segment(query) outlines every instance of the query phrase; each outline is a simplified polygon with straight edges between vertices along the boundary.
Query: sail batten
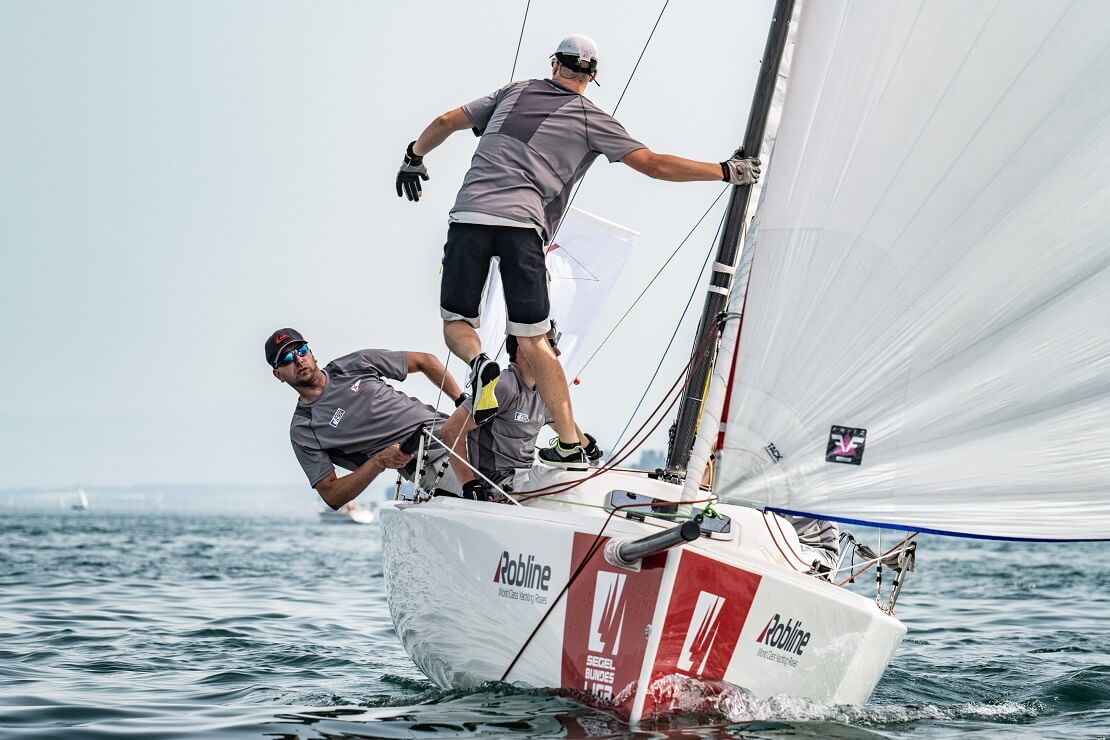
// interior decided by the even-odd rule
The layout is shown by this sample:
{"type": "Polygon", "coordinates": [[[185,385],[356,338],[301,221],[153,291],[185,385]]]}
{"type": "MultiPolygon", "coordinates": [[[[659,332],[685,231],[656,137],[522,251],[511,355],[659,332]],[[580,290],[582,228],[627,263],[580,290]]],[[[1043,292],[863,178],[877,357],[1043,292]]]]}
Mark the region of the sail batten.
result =
{"type": "Polygon", "coordinates": [[[1110,538],[1110,283],[1110,64],[1110,6],[1101,3],[981,2],[853,3],[830,1],[804,5],[790,77],[761,201],[745,249],[754,254],[716,489],[721,499],[831,519],[970,536],[1046,540],[1110,538]]]}

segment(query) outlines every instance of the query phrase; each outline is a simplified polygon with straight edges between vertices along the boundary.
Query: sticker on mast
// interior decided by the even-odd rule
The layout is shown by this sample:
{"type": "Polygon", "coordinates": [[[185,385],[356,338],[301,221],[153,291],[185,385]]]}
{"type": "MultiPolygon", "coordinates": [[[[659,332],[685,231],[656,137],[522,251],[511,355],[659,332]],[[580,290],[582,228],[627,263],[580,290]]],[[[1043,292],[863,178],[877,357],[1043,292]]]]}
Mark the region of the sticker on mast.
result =
{"type": "Polygon", "coordinates": [[[861,465],[866,441],[867,430],[862,428],[854,428],[834,425],[831,428],[826,450],[826,462],[861,465]]]}

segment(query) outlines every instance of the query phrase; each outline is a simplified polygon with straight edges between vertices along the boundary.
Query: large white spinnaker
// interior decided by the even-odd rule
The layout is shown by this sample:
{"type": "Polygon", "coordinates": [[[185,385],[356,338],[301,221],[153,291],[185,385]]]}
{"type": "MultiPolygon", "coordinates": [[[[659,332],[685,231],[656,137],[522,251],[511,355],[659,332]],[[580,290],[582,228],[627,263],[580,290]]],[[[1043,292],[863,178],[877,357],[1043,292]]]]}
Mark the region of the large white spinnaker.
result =
{"type": "Polygon", "coordinates": [[[917,530],[1002,538],[1110,539],[1110,135],[1110,4],[1099,2],[853,2],[821,0],[802,8],[790,82],[757,220],[749,239],[754,256],[716,491],[724,501],[917,530]]]}

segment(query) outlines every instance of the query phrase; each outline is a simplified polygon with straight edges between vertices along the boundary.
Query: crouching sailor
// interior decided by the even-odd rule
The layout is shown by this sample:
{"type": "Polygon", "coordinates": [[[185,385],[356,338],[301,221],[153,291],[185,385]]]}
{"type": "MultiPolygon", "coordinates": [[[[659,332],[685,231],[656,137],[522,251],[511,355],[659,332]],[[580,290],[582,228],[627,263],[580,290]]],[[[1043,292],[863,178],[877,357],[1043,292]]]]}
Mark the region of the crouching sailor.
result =
{"type": "Polygon", "coordinates": [[[815,571],[826,572],[836,567],[839,557],[839,528],[836,522],[807,517],[795,516],[786,516],[785,518],[792,524],[798,537],[802,557],[815,571]]]}
{"type": "MultiPolygon", "coordinates": [[[[416,474],[414,456],[401,451],[400,445],[425,425],[439,426],[445,419],[435,409],[393,388],[386,380],[404,380],[410,373],[421,372],[439,389],[459,401],[462,395],[458,384],[435,356],[427,353],[367,349],[345,355],[320,368],[305,338],[293,328],[275,330],[266,340],[265,357],[276,379],[291,386],[299,395],[290,426],[290,438],[295,454],[311,485],[333,510],[357,498],[380,473],[395,468],[411,481],[416,474]],[[351,472],[339,478],[335,466],[351,472]]],[[[457,495],[462,490],[452,474],[437,475],[442,466],[436,464],[447,452],[431,444],[423,487],[436,487],[457,495]]]]}
{"type": "MultiPolygon", "coordinates": [[[[450,461],[465,497],[486,500],[491,497],[491,490],[487,483],[473,473],[475,468],[494,484],[507,491],[526,489],[528,476],[532,468],[537,438],[543,426],[551,421],[552,416],[536,387],[534,369],[516,336],[506,337],[506,346],[509,362],[495,389],[498,409],[496,415],[477,424],[473,411],[474,399],[468,399],[458,407],[442,429],[442,439],[457,453],[450,461]]],[[[594,438],[575,427],[580,439],[587,440],[585,453],[589,461],[598,461],[603,456],[594,438]]],[[[544,336],[554,356],[560,356],[554,324],[544,336]]],[[[588,466],[584,464],[577,469],[585,470],[588,466]]]]}

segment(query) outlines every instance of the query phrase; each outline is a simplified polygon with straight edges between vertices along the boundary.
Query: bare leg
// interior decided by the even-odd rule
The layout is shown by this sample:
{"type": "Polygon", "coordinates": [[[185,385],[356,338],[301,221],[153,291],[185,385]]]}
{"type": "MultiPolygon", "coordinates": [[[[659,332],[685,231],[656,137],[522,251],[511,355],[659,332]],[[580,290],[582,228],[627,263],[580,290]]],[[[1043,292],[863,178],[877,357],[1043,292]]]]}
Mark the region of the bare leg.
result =
{"type": "Polygon", "coordinates": [[[579,441],[565,374],[545,335],[530,337],[517,336],[519,351],[523,352],[529,363],[541,396],[554,416],[552,424],[564,445],[572,445],[579,441]]]}
{"type": "Polygon", "coordinates": [[[443,331],[446,343],[451,352],[468,364],[481,352],[481,341],[475,329],[465,321],[457,320],[453,321],[445,321],[443,331]]]}

